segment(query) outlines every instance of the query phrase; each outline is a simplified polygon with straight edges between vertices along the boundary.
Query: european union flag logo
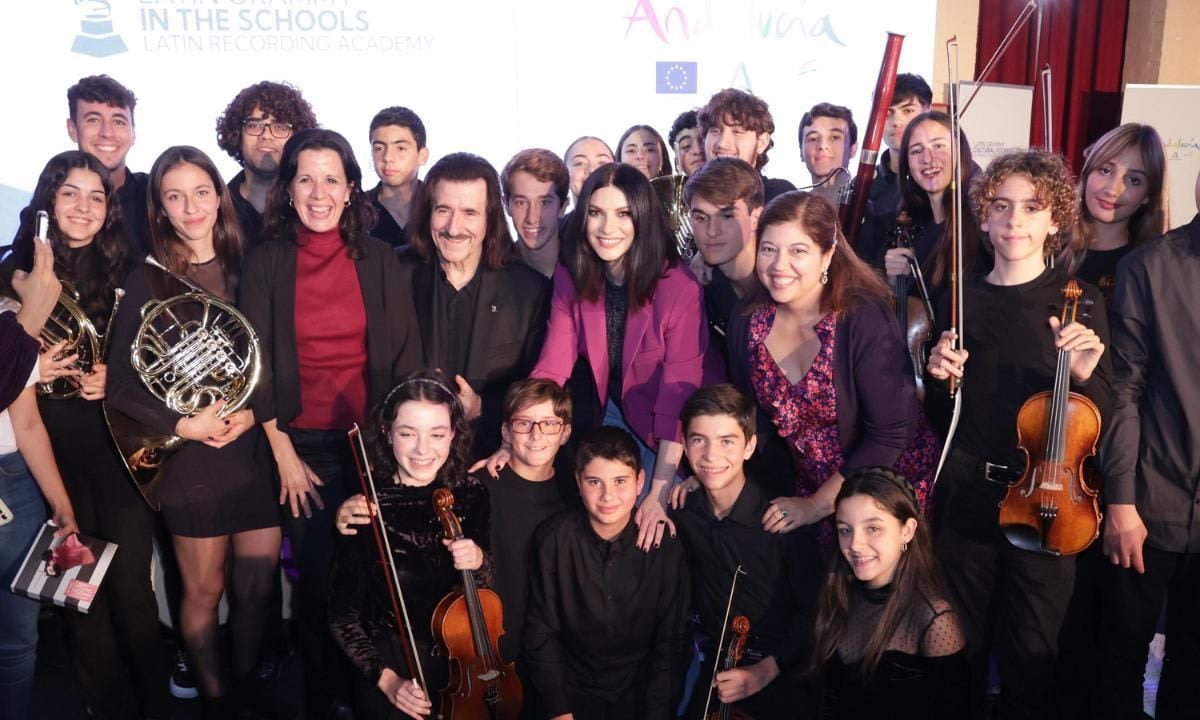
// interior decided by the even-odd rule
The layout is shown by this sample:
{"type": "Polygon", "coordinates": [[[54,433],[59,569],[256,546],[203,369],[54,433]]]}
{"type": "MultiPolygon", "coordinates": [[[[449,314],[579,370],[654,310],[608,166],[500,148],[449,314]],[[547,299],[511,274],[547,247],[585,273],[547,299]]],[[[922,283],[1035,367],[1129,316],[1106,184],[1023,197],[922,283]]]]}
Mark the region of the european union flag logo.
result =
{"type": "Polygon", "coordinates": [[[656,65],[656,94],[697,94],[697,62],[679,61],[658,61],[656,65]]]}

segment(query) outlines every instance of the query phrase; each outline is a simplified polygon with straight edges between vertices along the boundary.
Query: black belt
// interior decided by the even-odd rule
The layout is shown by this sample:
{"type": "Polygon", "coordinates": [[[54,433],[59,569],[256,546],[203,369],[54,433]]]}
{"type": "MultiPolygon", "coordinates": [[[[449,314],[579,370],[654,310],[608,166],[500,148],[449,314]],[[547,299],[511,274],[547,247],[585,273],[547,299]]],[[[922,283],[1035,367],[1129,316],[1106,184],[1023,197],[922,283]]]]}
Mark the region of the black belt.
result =
{"type": "Polygon", "coordinates": [[[950,453],[950,461],[966,468],[985,480],[998,485],[1008,486],[1017,482],[1023,474],[1025,469],[1023,458],[1019,457],[1009,460],[1002,464],[988,461],[955,446],[950,453]]]}

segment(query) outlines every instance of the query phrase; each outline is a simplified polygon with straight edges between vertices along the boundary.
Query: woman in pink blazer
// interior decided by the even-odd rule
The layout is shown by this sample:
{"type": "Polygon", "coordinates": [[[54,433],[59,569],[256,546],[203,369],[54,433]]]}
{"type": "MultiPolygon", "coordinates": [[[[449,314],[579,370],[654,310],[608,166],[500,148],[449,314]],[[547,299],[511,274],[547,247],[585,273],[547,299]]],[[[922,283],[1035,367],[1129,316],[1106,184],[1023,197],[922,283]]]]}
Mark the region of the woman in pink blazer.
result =
{"type": "Polygon", "coordinates": [[[661,204],[645,176],[632,166],[616,162],[595,170],[583,186],[570,226],[566,228],[567,251],[563,254],[570,267],[557,267],[547,337],[533,375],[565,383],[579,355],[588,358],[606,425],[626,426],[641,443],[646,467],[653,470],[647,493],[636,514],[639,547],[647,550],[661,542],[663,531],[675,531],[664,510],[683,450],[679,416],[684,401],[701,385],[709,337],[699,283],[679,261],[661,204]]]}

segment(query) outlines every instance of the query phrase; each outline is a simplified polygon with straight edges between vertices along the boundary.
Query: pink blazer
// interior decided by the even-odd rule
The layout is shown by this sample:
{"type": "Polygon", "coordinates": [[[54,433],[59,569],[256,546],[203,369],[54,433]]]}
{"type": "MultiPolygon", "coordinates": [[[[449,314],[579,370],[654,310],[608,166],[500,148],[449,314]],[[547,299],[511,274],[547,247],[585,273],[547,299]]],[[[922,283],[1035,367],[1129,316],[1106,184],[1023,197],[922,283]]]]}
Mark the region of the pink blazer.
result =
{"type": "MultiPolygon", "coordinates": [[[[681,442],[680,411],[685,401],[702,383],[709,340],[701,287],[687,269],[677,264],[659,280],[652,301],[628,315],[622,355],[623,366],[621,403],[624,417],[643,442],[656,451],[659,439],[681,442]]],[[[587,358],[591,366],[602,409],[607,403],[609,373],[604,298],[592,302],[580,299],[569,272],[561,265],[556,268],[547,337],[532,375],[565,384],[580,353],[587,358]]]]}

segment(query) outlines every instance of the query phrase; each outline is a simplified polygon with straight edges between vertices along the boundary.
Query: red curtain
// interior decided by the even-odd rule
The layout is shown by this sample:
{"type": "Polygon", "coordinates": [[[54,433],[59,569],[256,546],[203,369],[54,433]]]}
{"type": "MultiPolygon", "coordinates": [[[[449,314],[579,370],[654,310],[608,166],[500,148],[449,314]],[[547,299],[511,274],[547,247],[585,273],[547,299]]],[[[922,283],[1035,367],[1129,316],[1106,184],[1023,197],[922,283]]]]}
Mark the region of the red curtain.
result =
{"type": "MultiPolygon", "coordinates": [[[[1076,172],[1082,164],[1082,152],[1091,142],[1119,123],[1126,27],[1129,13],[1129,0],[1041,0],[1042,10],[1040,46],[1037,37],[1038,19],[1036,10],[997,63],[987,80],[991,82],[1035,86],[1031,146],[1044,147],[1043,97],[1040,69],[1048,62],[1052,73],[1052,137],[1054,150],[1063,154],[1076,172]]],[[[1027,4],[1027,0],[980,0],[976,71],[977,77],[1027,4]]]]}

